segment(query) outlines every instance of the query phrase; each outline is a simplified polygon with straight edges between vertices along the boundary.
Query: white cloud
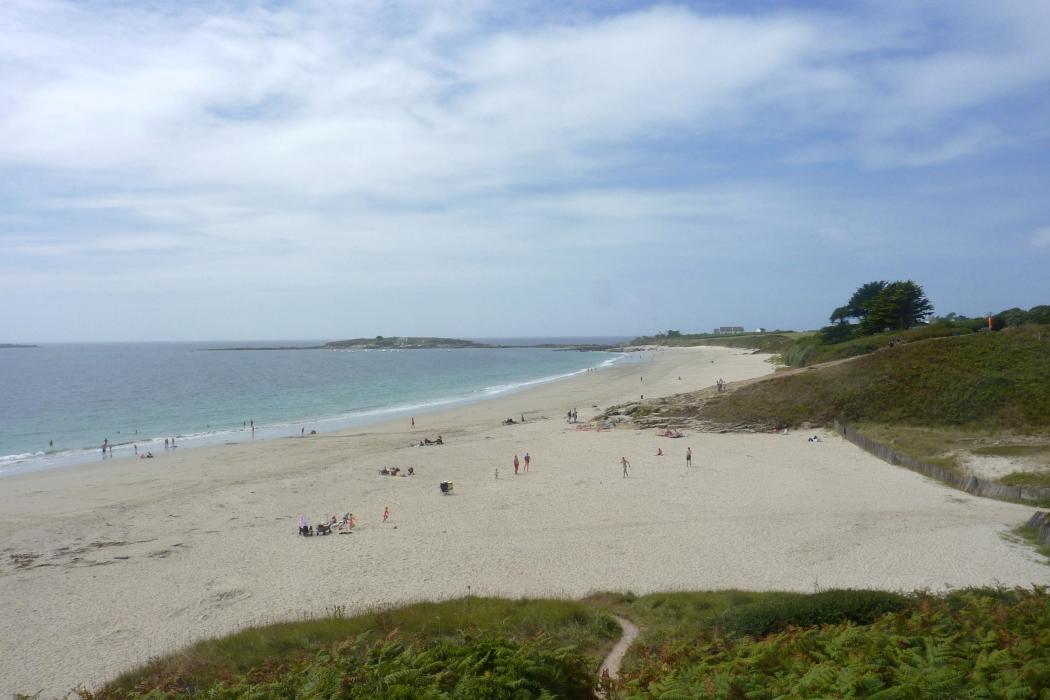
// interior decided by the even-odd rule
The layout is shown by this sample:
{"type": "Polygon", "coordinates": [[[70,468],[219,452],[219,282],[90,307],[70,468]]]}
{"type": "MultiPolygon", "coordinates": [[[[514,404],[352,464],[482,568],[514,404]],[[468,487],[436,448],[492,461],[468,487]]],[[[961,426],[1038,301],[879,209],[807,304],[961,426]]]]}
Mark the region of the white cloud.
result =
{"type": "Polygon", "coordinates": [[[588,9],[484,3],[289,2],[273,9],[238,3],[172,5],[14,0],[0,5],[0,198],[6,206],[0,216],[0,289],[87,288],[178,290],[189,279],[208,288],[359,290],[412,284],[495,285],[510,265],[546,266],[552,278],[569,271],[613,268],[667,250],[682,258],[785,258],[825,248],[867,251],[894,234],[875,235],[885,211],[900,208],[870,192],[828,196],[803,182],[807,169],[827,168],[857,174],[945,168],[1037,138],[1014,127],[1019,113],[1038,123],[1047,106],[1036,97],[1050,82],[1050,52],[1040,30],[1049,20],[1044,2],[1019,2],[991,11],[978,4],[861,5],[843,10],[713,13],[662,4],[607,16],[591,16],[588,9]],[[146,278],[101,281],[88,266],[101,258],[114,270],[162,263],[146,278]],[[1013,98],[1039,102],[1030,110],[997,110],[1013,98]]]}
{"type": "Polygon", "coordinates": [[[912,52],[907,59],[878,57],[878,48],[894,53],[900,38],[892,34],[883,46],[842,20],[812,15],[705,16],[680,8],[658,7],[601,20],[478,33],[476,17],[438,12],[393,36],[370,4],[357,13],[295,3],[283,11],[250,10],[211,15],[192,10],[161,15],[125,10],[89,13],[71,4],[9,6],[5,25],[13,26],[2,72],[7,108],[0,108],[0,161],[119,177],[135,172],[163,184],[252,187],[313,195],[357,193],[441,196],[588,175],[605,166],[609,150],[634,163],[645,154],[638,142],[678,138],[783,138],[792,130],[821,124],[844,133],[841,150],[873,162],[926,164],[963,157],[995,143],[993,126],[981,124],[952,128],[941,139],[939,119],[1048,78],[1050,62],[1042,43],[1030,39],[1005,54],[965,50],[912,52]],[[900,138],[921,141],[901,149],[900,138]],[[886,146],[882,159],[870,156],[886,146]]]}

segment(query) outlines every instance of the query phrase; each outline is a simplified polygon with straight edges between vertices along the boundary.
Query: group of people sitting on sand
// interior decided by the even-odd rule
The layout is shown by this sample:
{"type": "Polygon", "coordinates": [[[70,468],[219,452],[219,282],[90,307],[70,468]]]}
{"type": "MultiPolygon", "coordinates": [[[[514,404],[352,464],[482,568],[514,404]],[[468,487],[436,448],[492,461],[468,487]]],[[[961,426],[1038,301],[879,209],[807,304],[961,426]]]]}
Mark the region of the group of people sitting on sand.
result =
{"type": "Polygon", "coordinates": [[[727,389],[727,383],[723,378],[719,378],[716,383],[717,391],[720,393],[724,393],[727,389]]]}
{"type": "Polygon", "coordinates": [[[298,521],[298,531],[300,536],[326,535],[331,534],[334,530],[348,533],[355,525],[353,513],[346,512],[341,520],[334,515],[320,523],[315,527],[310,525],[304,515],[300,515],[298,521]]]}
{"type": "Polygon", "coordinates": [[[658,434],[658,436],[670,438],[680,438],[684,437],[683,433],[677,430],[672,430],[668,428],[658,434]]]}
{"type": "Polygon", "coordinates": [[[432,440],[429,438],[425,438],[418,443],[418,446],[440,445],[444,444],[442,436],[438,435],[436,439],[432,440]]]}
{"type": "Polygon", "coordinates": [[[409,476],[414,476],[415,472],[414,467],[409,466],[405,472],[402,472],[401,468],[399,467],[382,468],[379,472],[381,475],[406,477],[409,476]]]}

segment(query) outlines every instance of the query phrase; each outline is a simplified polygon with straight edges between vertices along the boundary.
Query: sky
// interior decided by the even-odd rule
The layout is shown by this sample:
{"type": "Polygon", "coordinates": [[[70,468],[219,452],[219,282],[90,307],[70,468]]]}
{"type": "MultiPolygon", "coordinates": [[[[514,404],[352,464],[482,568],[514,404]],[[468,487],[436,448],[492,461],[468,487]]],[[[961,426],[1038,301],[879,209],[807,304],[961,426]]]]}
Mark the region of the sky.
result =
{"type": "Polygon", "coordinates": [[[978,314],[1050,302],[1050,3],[1044,0],[991,2],[577,2],[217,2],[6,0],[0,4],[0,342],[338,338],[381,335],[480,337],[620,335],[731,326],[815,329],[865,281],[912,279],[922,284],[937,313],[978,314]]]}

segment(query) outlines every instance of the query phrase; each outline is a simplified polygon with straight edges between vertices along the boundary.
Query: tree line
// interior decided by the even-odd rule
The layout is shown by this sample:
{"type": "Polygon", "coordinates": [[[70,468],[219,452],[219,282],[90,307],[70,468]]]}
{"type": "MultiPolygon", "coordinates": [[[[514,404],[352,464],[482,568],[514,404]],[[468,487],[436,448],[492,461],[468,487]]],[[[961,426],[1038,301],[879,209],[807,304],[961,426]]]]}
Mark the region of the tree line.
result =
{"type": "Polygon", "coordinates": [[[1050,324],[1050,305],[1035,306],[1026,311],[1017,307],[979,317],[968,317],[953,312],[941,317],[932,316],[933,306],[920,285],[912,280],[889,282],[881,280],[862,284],[844,305],[836,308],[829,317],[830,324],[820,330],[825,343],[836,343],[859,337],[873,335],[893,330],[900,331],[920,325],[948,325],[978,330],[990,325],[993,331],[1029,323],[1050,324]]]}

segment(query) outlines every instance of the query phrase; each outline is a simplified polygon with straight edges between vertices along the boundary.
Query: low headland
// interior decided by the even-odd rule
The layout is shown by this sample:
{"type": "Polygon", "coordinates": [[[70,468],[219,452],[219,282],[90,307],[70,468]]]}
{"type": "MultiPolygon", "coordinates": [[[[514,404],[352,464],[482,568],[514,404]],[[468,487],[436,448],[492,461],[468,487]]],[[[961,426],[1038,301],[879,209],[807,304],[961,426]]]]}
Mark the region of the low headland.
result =
{"type": "Polygon", "coordinates": [[[236,351],[253,350],[262,351],[285,350],[409,350],[432,349],[457,349],[472,348],[476,349],[521,348],[525,347],[548,349],[588,351],[608,351],[617,347],[613,345],[586,343],[546,343],[531,345],[501,344],[484,343],[462,339],[435,337],[389,336],[377,336],[373,338],[361,338],[332,341],[317,345],[275,346],[234,346],[218,348],[207,348],[208,351],[236,351]]]}

